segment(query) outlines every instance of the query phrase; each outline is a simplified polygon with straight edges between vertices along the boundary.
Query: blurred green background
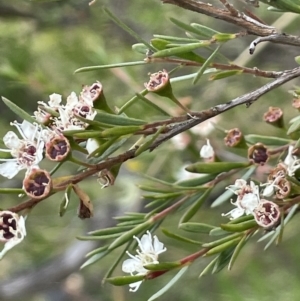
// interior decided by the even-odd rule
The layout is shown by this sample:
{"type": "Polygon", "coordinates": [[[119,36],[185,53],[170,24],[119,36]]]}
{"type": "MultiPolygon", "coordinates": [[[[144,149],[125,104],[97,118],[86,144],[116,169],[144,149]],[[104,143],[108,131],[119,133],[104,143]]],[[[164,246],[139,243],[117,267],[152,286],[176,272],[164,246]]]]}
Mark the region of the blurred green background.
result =
{"type": "MultiPolygon", "coordinates": [[[[102,9],[103,4],[146,40],[157,34],[186,36],[183,31],[170,22],[169,17],[177,18],[186,23],[196,22],[224,32],[239,32],[234,26],[168,5],[164,5],[158,0],[141,1],[99,0],[90,6],[83,0],[64,0],[56,2],[11,1],[0,0],[0,95],[4,96],[30,112],[35,110],[38,101],[48,101],[49,94],[60,93],[65,98],[73,91],[80,93],[82,84],[91,84],[97,80],[102,82],[109,105],[120,107],[136,93],[142,91],[149,74],[164,68],[170,71],[174,66],[166,64],[147,65],[74,74],[75,70],[81,67],[129,61],[143,60],[143,56],[132,51],[131,47],[136,41],[111,21],[102,9]]],[[[146,300],[172,278],[175,272],[143,284],[137,293],[128,293],[128,287],[114,287],[108,284],[102,286],[101,281],[107,269],[114,259],[114,254],[81,271],[78,269],[86,253],[95,247],[94,243],[77,241],[75,236],[84,234],[90,230],[115,225],[113,217],[126,211],[141,210],[144,203],[136,184],[144,182],[139,173],[146,173],[162,179],[173,180],[189,176],[181,171],[184,165],[199,160],[199,151],[205,140],[206,134],[201,126],[194,131],[182,136],[183,144],[179,145],[178,139],[165,144],[152,153],[144,155],[124,165],[115,186],[101,190],[94,177],[80,186],[87,189],[93,201],[96,213],[92,221],[77,218],[77,199],[73,200],[65,216],[61,218],[58,213],[60,202],[63,196],[58,194],[42,203],[33,210],[27,221],[28,234],[25,240],[8,254],[0,263],[0,300],[64,301],[73,300],[91,301],[96,300],[110,301],[137,300],[146,300]]],[[[286,229],[283,244],[264,251],[264,242],[257,244],[257,235],[244,249],[231,272],[224,269],[221,273],[197,279],[209,260],[202,259],[193,264],[176,285],[158,300],[262,301],[281,300],[299,300],[300,261],[298,229],[300,222],[295,218],[286,229]]],[[[181,82],[173,86],[175,96],[195,110],[201,110],[216,104],[225,102],[265,84],[270,80],[244,75],[221,81],[208,82],[205,75],[196,86],[189,81],[181,82]]],[[[282,106],[287,121],[298,114],[291,106],[291,96],[287,93],[298,81],[288,84],[270,93],[249,108],[240,107],[224,114],[217,120],[218,126],[225,129],[240,127],[246,134],[285,135],[262,121],[263,113],[271,106],[282,106]]],[[[222,52],[233,61],[239,57],[249,67],[271,70],[281,70],[295,67],[294,56],[299,55],[296,48],[276,45],[266,45],[261,53],[250,58],[248,53],[242,54],[254,37],[246,37],[226,44],[222,52]]],[[[169,261],[178,259],[196,251],[195,247],[183,246],[167,238],[158,229],[157,234],[169,250],[162,255],[162,260],[169,261]]],[[[200,221],[214,224],[220,222],[220,213],[230,211],[231,206],[210,210],[209,205],[211,199],[196,217],[200,221]]],[[[158,114],[143,103],[137,103],[126,112],[129,116],[136,117],[143,116],[150,121],[157,120],[158,114]]],[[[1,122],[0,133],[1,138],[10,128],[9,122],[17,118],[0,102],[1,122]]],[[[225,157],[229,150],[224,148],[222,141],[224,134],[219,131],[214,131],[208,135],[217,152],[225,157]]],[[[263,4],[256,13],[271,25],[282,15],[268,12],[263,4]]],[[[299,18],[294,20],[287,14],[285,32],[299,33],[299,18]]],[[[179,111],[166,99],[152,98],[154,102],[174,114],[179,111]]],[[[1,208],[7,208],[23,200],[1,195],[1,208]]],[[[1,187],[12,187],[21,186],[22,175],[12,181],[0,178],[1,187]]],[[[177,215],[173,215],[163,226],[168,229],[177,228],[177,215]]],[[[77,167],[71,165],[60,171],[61,176],[76,171],[77,167]]],[[[180,74],[196,73],[197,67],[180,69],[180,74]]],[[[234,2],[242,9],[246,6],[239,1],[234,2]]],[[[228,182],[218,188],[221,193],[228,182]]],[[[120,267],[116,271],[119,276],[123,274],[120,267]]]]}

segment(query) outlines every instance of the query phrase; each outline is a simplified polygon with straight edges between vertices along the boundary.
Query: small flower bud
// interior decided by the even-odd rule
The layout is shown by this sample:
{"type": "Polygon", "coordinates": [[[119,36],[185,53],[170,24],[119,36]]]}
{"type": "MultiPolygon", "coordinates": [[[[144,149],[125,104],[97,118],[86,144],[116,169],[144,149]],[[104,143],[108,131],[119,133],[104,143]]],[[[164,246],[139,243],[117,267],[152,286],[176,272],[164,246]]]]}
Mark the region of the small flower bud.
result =
{"type": "Polygon", "coordinates": [[[23,188],[26,194],[30,197],[34,199],[41,199],[47,196],[50,192],[52,188],[52,180],[50,174],[45,170],[38,169],[33,167],[25,177],[23,181],[23,188]]]}
{"type": "Polygon", "coordinates": [[[207,144],[203,145],[200,151],[200,157],[206,159],[212,160],[213,162],[215,155],[215,153],[213,148],[210,143],[209,139],[205,139],[207,140],[207,144]]]}
{"type": "Polygon", "coordinates": [[[224,139],[225,145],[229,147],[240,147],[244,148],[247,147],[242,133],[238,128],[234,128],[229,130],[228,129],[226,137],[224,139]]]}
{"type": "Polygon", "coordinates": [[[273,202],[263,199],[262,198],[258,206],[254,209],[253,214],[256,221],[258,225],[266,229],[271,229],[277,226],[280,221],[280,210],[278,206],[278,205],[273,202]]]}
{"type": "Polygon", "coordinates": [[[65,160],[68,155],[70,152],[70,144],[68,140],[65,136],[61,135],[55,135],[50,141],[46,143],[45,154],[46,156],[49,160],[59,162],[65,160]]]}
{"type": "Polygon", "coordinates": [[[251,146],[248,150],[248,159],[252,161],[256,164],[264,165],[268,160],[269,159],[268,150],[265,145],[264,145],[261,143],[256,143],[255,145],[251,146]]]}
{"type": "Polygon", "coordinates": [[[283,116],[283,112],[280,108],[276,107],[269,107],[269,109],[263,116],[263,120],[268,123],[279,128],[283,128],[284,126],[283,116]]]}

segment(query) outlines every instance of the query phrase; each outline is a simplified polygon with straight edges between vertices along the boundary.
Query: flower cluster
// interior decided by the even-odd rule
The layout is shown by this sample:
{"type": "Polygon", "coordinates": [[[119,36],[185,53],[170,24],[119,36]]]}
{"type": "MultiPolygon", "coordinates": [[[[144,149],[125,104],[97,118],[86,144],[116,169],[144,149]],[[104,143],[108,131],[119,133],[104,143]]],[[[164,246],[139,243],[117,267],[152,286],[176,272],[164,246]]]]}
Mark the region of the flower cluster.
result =
{"type": "MultiPolygon", "coordinates": [[[[128,273],[133,276],[136,275],[145,275],[149,272],[144,266],[148,264],[159,264],[158,257],[160,253],[167,251],[163,244],[158,240],[157,236],[152,236],[148,230],[147,233],[143,235],[141,239],[140,239],[135,236],[133,237],[138,243],[140,250],[136,249],[137,255],[134,256],[127,251],[127,253],[131,258],[124,261],[122,267],[123,272],[128,273]]],[[[130,284],[130,291],[134,292],[137,291],[142,282],[143,281],[139,281],[130,284]]]]}
{"type": "Polygon", "coordinates": [[[235,219],[245,214],[247,215],[252,214],[254,217],[258,225],[264,228],[268,229],[272,228],[278,224],[280,217],[280,211],[278,205],[275,203],[264,199],[260,199],[259,188],[255,183],[251,181],[249,186],[246,181],[242,179],[236,180],[234,185],[231,185],[227,188],[236,194],[237,198],[235,202],[230,202],[237,207],[222,216],[230,216],[230,219],[235,219]]]}

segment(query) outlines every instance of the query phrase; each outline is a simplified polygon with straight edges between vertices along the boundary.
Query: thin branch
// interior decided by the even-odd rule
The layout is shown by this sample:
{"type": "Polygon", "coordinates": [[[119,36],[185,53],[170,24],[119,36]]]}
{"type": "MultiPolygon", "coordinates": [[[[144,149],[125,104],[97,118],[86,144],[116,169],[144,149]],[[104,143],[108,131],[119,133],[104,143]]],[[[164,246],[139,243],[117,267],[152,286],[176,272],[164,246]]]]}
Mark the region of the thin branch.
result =
{"type": "Polygon", "coordinates": [[[300,46],[300,37],[292,35],[284,34],[278,32],[276,28],[265,24],[260,22],[252,17],[242,12],[238,15],[232,15],[232,13],[226,9],[221,9],[213,6],[213,5],[196,0],[160,0],[165,3],[176,5],[185,9],[193,11],[202,14],[234,24],[245,29],[246,29],[247,33],[252,34],[258,36],[267,37],[265,36],[275,35],[276,39],[269,40],[272,42],[288,45],[300,46]]]}

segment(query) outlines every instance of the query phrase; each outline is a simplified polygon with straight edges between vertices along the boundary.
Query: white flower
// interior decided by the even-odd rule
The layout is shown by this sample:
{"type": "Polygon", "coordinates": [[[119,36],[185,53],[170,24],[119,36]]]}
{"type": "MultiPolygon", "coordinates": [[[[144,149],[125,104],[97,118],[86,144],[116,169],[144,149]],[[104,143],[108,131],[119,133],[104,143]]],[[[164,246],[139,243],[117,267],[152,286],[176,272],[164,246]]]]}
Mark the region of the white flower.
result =
{"type": "Polygon", "coordinates": [[[214,154],[214,150],[210,143],[209,139],[205,139],[207,140],[207,144],[202,146],[201,150],[200,151],[200,157],[208,159],[211,158],[213,158],[215,153],[214,154]]]}
{"type": "Polygon", "coordinates": [[[284,165],[285,164],[287,168],[287,172],[289,176],[294,176],[294,174],[300,167],[300,159],[297,159],[297,157],[292,155],[294,148],[292,145],[290,145],[288,151],[288,153],[284,161],[284,165]]]}
{"type": "Polygon", "coordinates": [[[245,214],[248,215],[253,214],[254,210],[258,207],[260,203],[259,190],[258,186],[252,180],[248,186],[246,181],[242,179],[235,180],[235,185],[231,185],[226,188],[234,192],[238,196],[236,202],[230,202],[238,208],[235,208],[226,214],[222,214],[222,216],[230,216],[230,220],[235,219],[245,214]]]}
{"type": "Polygon", "coordinates": [[[4,248],[3,249],[0,253],[0,261],[6,253],[16,245],[18,244],[23,240],[26,235],[25,220],[22,216],[18,216],[17,214],[10,211],[0,211],[0,241],[5,242],[4,248]]]}
{"type": "Polygon", "coordinates": [[[22,138],[21,140],[14,132],[10,131],[3,137],[3,141],[5,145],[8,149],[0,149],[0,151],[5,152],[9,152],[13,158],[9,159],[0,159],[0,161],[7,161],[4,163],[0,164],[0,175],[1,175],[10,179],[14,177],[20,170],[25,169],[29,170],[33,167],[38,167],[38,164],[43,158],[44,141],[41,138],[41,130],[39,125],[34,125],[24,120],[21,125],[17,122],[11,123],[17,128],[22,138]]]}
{"type": "MultiPolygon", "coordinates": [[[[163,243],[158,240],[157,236],[153,236],[153,240],[151,234],[148,230],[146,235],[145,233],[140,240],[135,236],[132,237],[137,240],[140,250],[136,249],[137,255],[134,256],[127,251],[126,253],[132,258],[124,261],[122,267],[123,272],[128,273],[132,275],[147,275],[148,270],[143,267],[148,264],[159,264],[158,257],[159,254],[166,251],[163,243]]],[[[130,284],[130,291],[136,292],[139,287],[143,281],[138,281],[130,284]]]]}

